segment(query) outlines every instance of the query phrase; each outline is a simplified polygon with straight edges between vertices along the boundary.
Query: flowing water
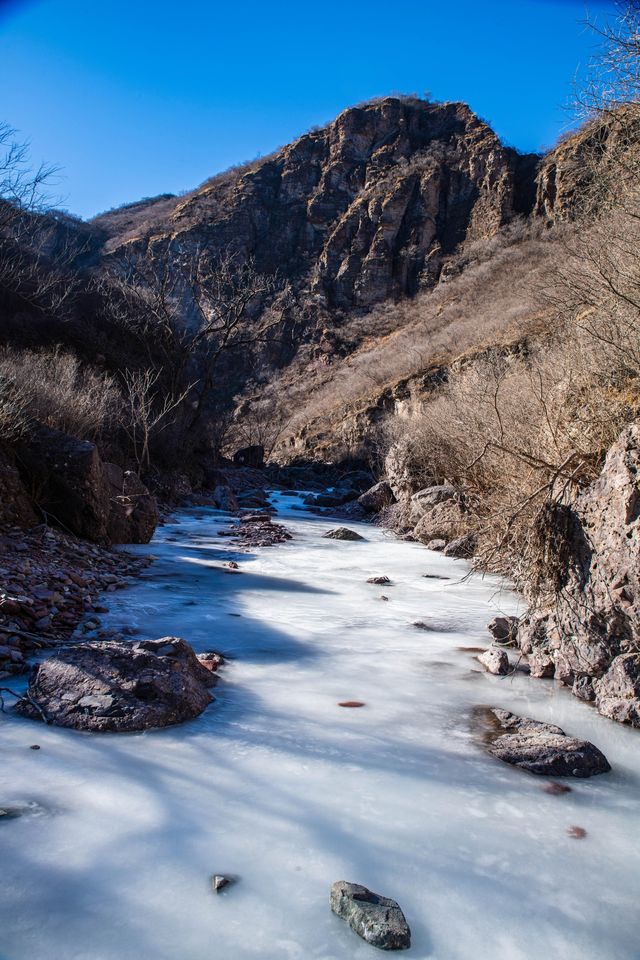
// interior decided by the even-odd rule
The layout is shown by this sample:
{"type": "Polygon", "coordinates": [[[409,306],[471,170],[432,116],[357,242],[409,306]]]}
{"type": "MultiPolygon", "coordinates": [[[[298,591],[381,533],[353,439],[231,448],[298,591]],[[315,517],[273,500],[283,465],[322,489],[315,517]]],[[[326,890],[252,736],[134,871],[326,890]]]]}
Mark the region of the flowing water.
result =
{"type": "Polygon", "coordinates": [[[279,546],[239,555],[217,533],[226,518],[206,508],[184,509],[159,531],[150,549],[158,559],[131,589],[107,596],[106,626],[137,628],[140,636],[182,635],[198,650],[217,649],[229,657],[212,704],[200,718],[178,727],[132,735],[98,735],[59,730],[9,714],[0,719],[0,804],[30,804],[25,816],[0,821],[0,960],[372,960],[379,953],[359,939],[328,907],[329,885],[338,878],[362,883],[401,902],[414,936],[408,957],[447,960],[639,960],[639,734],[599,717],[552,682],[480,673],[471,648],[488,643],[485,624],[496,612],[514,613],[517,600],[490,578],[466,577],[467,566],[364,525],[348,524],[366,537],[363,543],[321,539],[332,523],[294,509],[297,497],[273,496],[294,540],[279,546]],[[469,712],[475,704],[490,704],[559,724],[569,733],[589,738],[605,752],[613,773],[571,784],[571,793],[553,797],[542,790],[546,782],[485,756],[469,727],[469,712]],[[239,881],[216,896],[208,885],[211,874],[234,874],[239,881]],[[382,587],[365,583],[371,575],[388,575],[394,584],[382,587]],[[222,565],[237,558],[242,571],[233,575],[222,565]],[[359,710],[337,706],[346,699],[365,702],[359,710]],[[588,832],[576,840],[567,831],[577,825],[588,832]]]}

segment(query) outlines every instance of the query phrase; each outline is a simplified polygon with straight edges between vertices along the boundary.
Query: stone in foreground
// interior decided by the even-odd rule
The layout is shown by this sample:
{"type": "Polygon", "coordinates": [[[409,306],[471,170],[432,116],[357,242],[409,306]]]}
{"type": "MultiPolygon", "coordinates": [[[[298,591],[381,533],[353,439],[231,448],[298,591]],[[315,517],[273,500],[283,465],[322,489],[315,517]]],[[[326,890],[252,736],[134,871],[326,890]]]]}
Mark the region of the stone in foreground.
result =
{"type": "Polygon", "coordinates": [[[504,650],[494,648],[490,648],[476,658],[486,671],[494,675],[506,675],[509,671],[509,660],[507,655],[504,650]]]}
{"type": "Polygon", "coordinates": [[[325,538],[348,541],[362,541],[366,539],[356,532],[345,527],[338,527],[327,532],[322,536],[325,538]]]}
{"type": "Polygon", "coordinates": [[[640,727],[640,656],[636,653],[618,656],[614,659],[611,666],[603,678],[594,683],[597,709],[602,715],[619,722],[626,723],[636,727],[640,727]]]}
{"type": "Polygon", "coordinates": [[[483,728],[485,749],[494,757],[534,774],[547,776],[584,778],[608,772],[611,768],[606,758],[597,747],[588,741],[567,736],[561,728],[525,717],[521,717],[500,709],[481,707],[476,709],[476,716],[483,728]]]}
{"type": "Polygon", "coordinates": [[[216,680],[210,671],[200,663],[191,647],[182,639],[168,637],[159,640],[143,641],[134,644],[119,642],[91,643],[61,651],[38,665],[31,675],[27,699],[20,701],[16,709],[25,716],[46,721],[58,726],[97,732],[127,732],[171,725],[195,718],[214,700],[208,689],[216,680]]]}
{"type": "Polygon", "coordinates": [[[396,901],[374,893],[362,885],[337,880],[332,886],[330,897],[331,908],[338,916],[347,921],[354,931],[367,942],[383,950],[400,950],[409,948],[411,943],[411,933],[404,914],[396,901]]]}

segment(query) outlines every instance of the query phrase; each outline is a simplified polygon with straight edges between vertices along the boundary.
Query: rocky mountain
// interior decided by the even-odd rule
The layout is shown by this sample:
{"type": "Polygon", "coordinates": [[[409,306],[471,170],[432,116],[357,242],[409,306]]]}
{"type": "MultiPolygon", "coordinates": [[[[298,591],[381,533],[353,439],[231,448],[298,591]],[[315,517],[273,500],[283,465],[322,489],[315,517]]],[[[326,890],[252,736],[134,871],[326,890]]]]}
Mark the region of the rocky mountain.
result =
{"type": "Polygon", "coordinates": [[[265,273],[279,272],[307,297],[315,296],[328,309],[368,308],[390,297],[410,296],[437,283],[444,261],[466,243],[491,236],[517,216],[534,209],[538,158],[503,146],[491,128],[462,103],[437,104],[410,98],[389,97],[344,111],[333,123],[307,134],[268,157],[214,178],[183,198],[162,197],[100,216],[92,224],[106,235],[105,254],[110,258],[126,255],[155,256],[172,240],[181,251],[199,245],[254,257],[258,269],[265,273]]]}

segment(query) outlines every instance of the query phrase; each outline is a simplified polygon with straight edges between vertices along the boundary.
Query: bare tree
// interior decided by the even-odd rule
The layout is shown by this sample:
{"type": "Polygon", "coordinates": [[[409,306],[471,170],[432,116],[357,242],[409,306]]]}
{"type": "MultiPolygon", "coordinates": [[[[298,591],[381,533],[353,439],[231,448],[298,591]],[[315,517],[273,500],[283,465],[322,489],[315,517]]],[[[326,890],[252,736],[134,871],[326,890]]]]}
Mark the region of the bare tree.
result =
{"type": "Polygon", "coordinates": [[[108,274],[98,279],[98,287],[110,317],[136,336],[145,351],[150,369],[157,371],[165,392],[170,397],[185,396],[185,431],[196,431],[211,404],[223,356],[233,351],[250,354],[273,338],[276,327],[281,323],[289,301],[289,289],[277,276],[261,275],[252,259],[243,260],[229,252],[216,254],[201,246],[187,252],[172,240],[160,254],[149,250],[146,256],[134,256],[113,265],[108,274]]]}
{"type": "Polygon", "coordinates": [[[143,371],[126,371],[124,375],[125,401],[125,411],[123,426],[131,445],[132,450],[139,472],[150,467],[150,446],[152,439],[173,422],[168,416],[179,407],[188,392],[189,387],[179,396],[162,395],[158,389],[159,373],[151,370],[143,371]]]}
{"type": "Polygon", "coordinates": [[[24,214],[40,212],[47,207],[51,200],[45,189],[59,169],[52,165],[43,163],[33,169],[29,156],[29,144],[18,140],[16,130],[5,122],[0,122],[0,231],[22,229],[24,214]]]}

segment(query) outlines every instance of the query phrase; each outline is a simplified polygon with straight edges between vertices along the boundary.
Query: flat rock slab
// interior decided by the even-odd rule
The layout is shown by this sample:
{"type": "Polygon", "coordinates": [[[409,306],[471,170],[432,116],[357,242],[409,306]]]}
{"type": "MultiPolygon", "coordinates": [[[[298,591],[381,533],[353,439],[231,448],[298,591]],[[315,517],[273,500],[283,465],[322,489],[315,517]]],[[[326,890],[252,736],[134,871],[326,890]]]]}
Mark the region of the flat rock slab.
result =
{"type": "Polygon", "coordinates": [[[409,948],[411,944],[411,933],[404,914],[396,901],[374,893],[364,886],[344,881],[337,881],[332,885],[330,897],[331,908],[338,916],[347,921],[354,931],[367,942],[383,950],[400,950],[409,948]]]}
{"type": "Polygon", "coordinates": [[[200,714],[213,699],[208,689],[216,681],[212,672],[199,662],[192,648],[183,639],[169,637],[158,640],[131,643],[115,642],[89,643],[63,650],[39,664],[32,673],[27,698],[18,702],[16,709],[23,715],[59,726],[98,732],[126,732],[166,726],[192,719],[200,714]]]}
{"type": "Polygon", "coordinates": [[[480,727],[484,746],[488,753],[501,760],[534,774],[559,777],[573,777],[584,778],[607,772],[611,769],[610,764],[598,748],[588,741],[567,736],[560,727],[513,714],[503,710],[487,707],[479,707],[474,711],[475,719],[480,727]]]}
{"type": "Polygon", "coordinates": [[[345,527],[337,527],[323,534],[323,538],[348,541],[362,541],[366,538],[363,537],[355,531],[345,527]]]}

